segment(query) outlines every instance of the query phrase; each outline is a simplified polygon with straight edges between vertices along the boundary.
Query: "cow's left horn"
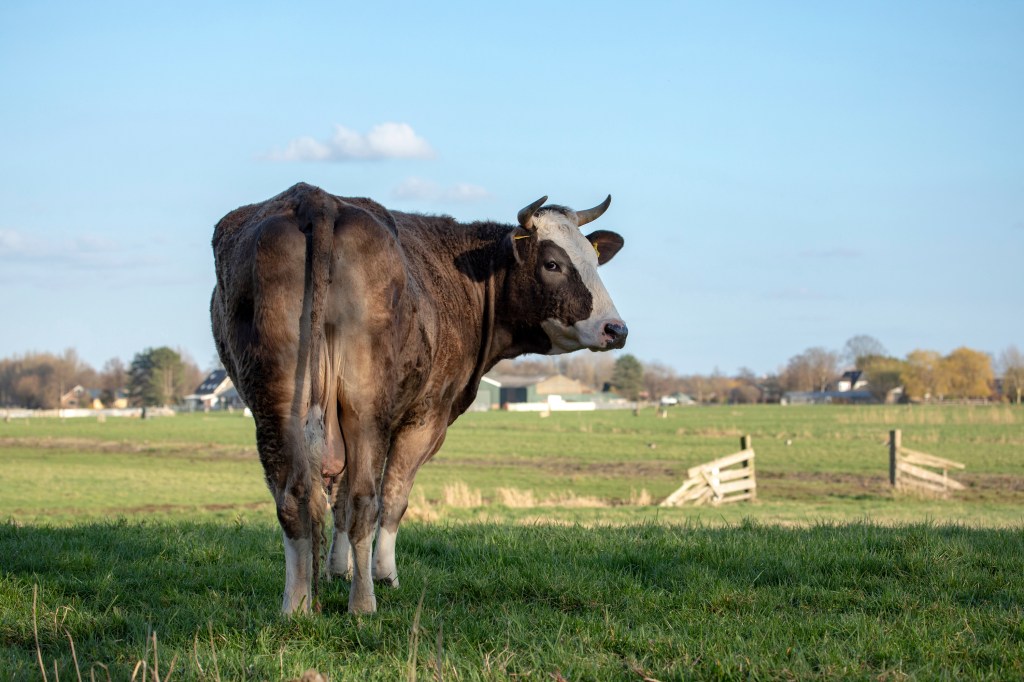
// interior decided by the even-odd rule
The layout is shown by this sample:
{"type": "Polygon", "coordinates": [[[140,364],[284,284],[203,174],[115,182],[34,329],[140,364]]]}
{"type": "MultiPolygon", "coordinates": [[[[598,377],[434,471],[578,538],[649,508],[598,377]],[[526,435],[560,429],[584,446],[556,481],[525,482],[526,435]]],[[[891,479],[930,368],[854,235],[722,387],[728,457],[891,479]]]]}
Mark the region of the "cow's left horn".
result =
{"type": "Polygon", "coordinates": [[[548,197],[544,196],[519,211],[517,216],[519,224],[525,229],[532,229],[532,219],[535,212],[546,202],[548,197]]]}
{"type": "Polygon", "coordinates": [[[599,205],[593,208],[577,212],[578,220],[578,226],[582,227],[584,225],[598,218],[610,207],[611,197],[609,194],[606,199],[599,205]]]}

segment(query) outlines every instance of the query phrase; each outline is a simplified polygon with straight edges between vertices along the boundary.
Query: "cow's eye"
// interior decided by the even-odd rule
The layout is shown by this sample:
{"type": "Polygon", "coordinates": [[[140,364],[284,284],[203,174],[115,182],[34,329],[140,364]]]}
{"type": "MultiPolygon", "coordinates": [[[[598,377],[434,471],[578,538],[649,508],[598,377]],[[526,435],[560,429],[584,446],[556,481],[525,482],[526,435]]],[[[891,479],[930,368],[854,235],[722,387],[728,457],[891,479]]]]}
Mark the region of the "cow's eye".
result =
{"type": "Polygon", "coordinates": [[[556,272],[560,270],[559,264],[554,261],[547,261],[543,264],[546,271],[552,272],[556,272]]]}

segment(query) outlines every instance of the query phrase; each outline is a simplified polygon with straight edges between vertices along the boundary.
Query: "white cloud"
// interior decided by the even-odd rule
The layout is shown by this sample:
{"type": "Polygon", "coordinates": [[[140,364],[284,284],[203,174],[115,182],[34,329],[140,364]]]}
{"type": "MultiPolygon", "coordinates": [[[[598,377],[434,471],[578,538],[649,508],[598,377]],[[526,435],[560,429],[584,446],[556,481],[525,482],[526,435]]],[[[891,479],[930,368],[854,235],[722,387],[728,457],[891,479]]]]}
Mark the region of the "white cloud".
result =
{"type": "Polygon", "coordinates": [[[85,234],[60,238],[45,238],[14,229],[0,228],[0,263],[10,267],[42,268],[41,272],[51,271],[55,268],[77,270],[101,270],[137,268],[152,264],[153,259],[146,255],[130,253],[122,246],[104,237],[92,234],[85,234]]]}
{"type": "Polygon", "coordinates": [[[397,199],[412,201],[469,203],[486,199],[491,197],[491,193],[482,187],[466,183],[459,183],[449,187],[445,187],[431,181],[416,177],[409,177],[393,190],[393,194],[397,199]]]}
{"type": "Polygon", "coordinates": [[[411,126],[405,123],[386,122],[374,126],[364,135],[340,125],[335,125],[333,137],[323,141],[307,136],[300,137],[291,141],[284,150],[275,149],[263,158],[274,161],[330,161],[373,160],[392,158],[432,158],[436,155],[430,144],[416,133],[411,126]]]}

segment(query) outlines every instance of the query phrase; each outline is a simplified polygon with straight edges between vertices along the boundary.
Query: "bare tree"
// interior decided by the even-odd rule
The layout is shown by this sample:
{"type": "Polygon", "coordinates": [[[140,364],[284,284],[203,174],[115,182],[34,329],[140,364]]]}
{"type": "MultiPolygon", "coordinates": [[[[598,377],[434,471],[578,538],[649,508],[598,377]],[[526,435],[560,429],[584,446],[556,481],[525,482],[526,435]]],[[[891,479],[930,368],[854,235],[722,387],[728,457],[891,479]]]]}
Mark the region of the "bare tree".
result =
{"type": "Polygon", "coordinates": [[[614,371],[615,357],[608,353],[577,353],[559,356],[557,362],[558,369],[561,374],[581,382],[597,390],[601,390],[611,379],[614,371]]]}
{"type": "Polygon", "coordinates": [[[846,341],[843,352],[842,361],[848,365],[855,366],[859,369],[863,369],[860,364],[861,358],[874,357],[882,357],[887,355],[887,351],[883,344],[875,338],[869,335],[855,335],[846,341]]]}
{"type": "Polygon", "coordinates": [[[806,350],[802,353],[790,358],[783,373],[782,380],[783,386],[790,391],[826,391],[830,383],[837,378],[839,361],[838,354],[820,347],[814,347],[806,350]]]}
{"type": "Polygon", "coordinates": [[[99,376],[99,385],[101,392],[101,399],[105,405],[112,406],[116,400],[120,392],[126,392],[128,380],[128,371],[124,362],[119,358],[110,358],[104,365],[99,376]]]}
{"type": "Polygon", "coordinates": [[[643,384],[650,400],[657,400],[664,396],[674,392],[679,383],[679,379],[674,369],[662,363],[656,362],[643,364],[643,384]]]}
{"type": "Polygon", "coordinates": [[[998,365],[1003,378],[1003,395],[1007,398],[1021,404],[1024,387],[1024,355],[1015,345],[1011,345],[1000,353],[998,365]]]}
{"type": "Polygon", "coordinates": [[[492,371],[499,374],[519,376],[542,375],[550,375],[558,373],[556,358],[540,356],[527,356],[516,360],[503,360],[496,364],[492,371]]]}

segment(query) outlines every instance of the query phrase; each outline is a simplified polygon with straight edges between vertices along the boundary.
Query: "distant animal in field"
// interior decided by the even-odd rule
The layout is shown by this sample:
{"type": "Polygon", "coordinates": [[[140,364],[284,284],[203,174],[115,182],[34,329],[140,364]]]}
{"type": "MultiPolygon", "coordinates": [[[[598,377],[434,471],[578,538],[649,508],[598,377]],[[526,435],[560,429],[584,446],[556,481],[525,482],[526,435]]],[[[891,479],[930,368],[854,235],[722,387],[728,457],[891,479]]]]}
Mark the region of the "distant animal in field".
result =
{"type": "Polygon", "coordinates": [[[376,611],[374,580],[397,587],[396,536],[417,471],[442,445],[448,426],[473,403],[482,376],[499,361],[528,353],[555,354],[584,349],[600,351],[623,348],[628,332],[596,269],[612,259],[624,244],[619,234],[601,229],[584,236],[579,228],[603,215],[612,198],[585,212],[535,201],[518,213],[518,224],[487,222],[460,223],[451,218],[390,211],[370,199],[338,197],[301,182],[270,200],[232,210],[216,226],[212,242],[217,280],[210,303],[213,333],[222,362],[255,419],[258,451],[283,533],[286,565],[283,612],[309,611],[317,597],[322,530],[329,507],[333,510],[334,533],[326,569],[327,577],[350,576],[349,611],[359,614],[376,611]]]}

